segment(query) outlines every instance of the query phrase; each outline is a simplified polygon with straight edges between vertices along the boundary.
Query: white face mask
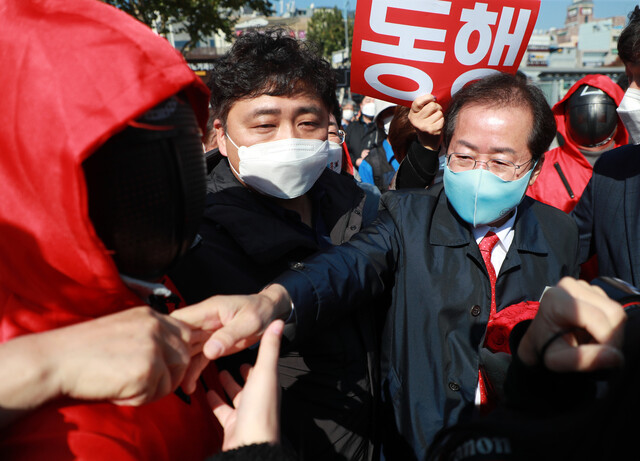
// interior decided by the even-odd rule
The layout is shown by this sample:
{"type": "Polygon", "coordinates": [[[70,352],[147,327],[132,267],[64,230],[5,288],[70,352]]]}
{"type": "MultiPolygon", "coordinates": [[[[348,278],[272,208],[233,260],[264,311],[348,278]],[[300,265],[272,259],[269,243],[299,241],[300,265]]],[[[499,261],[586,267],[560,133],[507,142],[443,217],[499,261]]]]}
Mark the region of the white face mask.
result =
{"type": "Polygon", "coordinates": [[[353,110],[349,109],[345,109],[342,113],[342,117],[344,120],[351,121],[354,115],[354,114],[353,110]]]}
{"type": "Polygon", "coordinates": [[[629,134],[630,139],[633,144],[640,144],[640,90],[628,88],[617,110],[617,112],[626,128],[629,134]]]}
{"type": "Polygon", "coordinates": [[[375,114],[376,107],[374,102],[370,102],[363,105],[362,104],[361,110],[362,114],[367,117],[372,118],[375,114]]]}
{"type": "Polygon", "coordinates": [[[342,159],[342,155],[343,151],[341,145],[332,141],[329,141],[328,160],[326,167],[337,173],[341,172],[342,159]]]}
{"type": "Polygon", "coordinates": [[[305,139],[291,138],[245,146],[238,147],[227,134],[227,139],[238,149],[239,165],[239,171],[235,170],[230,162],[230,166],[236,175],[246,184],[259,192],[276,198],[289,199],[304,195],[313,186],[324,170],[327,165],[328,155],[328,141],[313,139],[305,139]]]}
{"type": "Polygon", "coordinates": [[[388,136],[391,122],[393,118],[393,116],[391,116],[386,118],[382,121],[384,130],[386,135],[388,136]]]}

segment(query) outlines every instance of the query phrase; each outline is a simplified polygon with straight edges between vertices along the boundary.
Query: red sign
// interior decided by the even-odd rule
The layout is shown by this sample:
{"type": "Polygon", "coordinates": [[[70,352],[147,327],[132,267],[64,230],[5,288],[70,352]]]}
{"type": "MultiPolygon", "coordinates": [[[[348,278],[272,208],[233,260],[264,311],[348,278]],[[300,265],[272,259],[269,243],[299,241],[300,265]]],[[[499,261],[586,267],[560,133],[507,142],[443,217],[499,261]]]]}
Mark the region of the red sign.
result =
{"type": "Polygon", "coordinates": [[[435,0],[358,0],[352,49],[351,91],[408,106],[418,96],[429,93],[434,94],[441,105],[446,106],[454,93],[469,82],[496,72],[507,72],[515,74],[523,57],[536,22],[541,0],[457,0],[453,1],[435,0]]]}

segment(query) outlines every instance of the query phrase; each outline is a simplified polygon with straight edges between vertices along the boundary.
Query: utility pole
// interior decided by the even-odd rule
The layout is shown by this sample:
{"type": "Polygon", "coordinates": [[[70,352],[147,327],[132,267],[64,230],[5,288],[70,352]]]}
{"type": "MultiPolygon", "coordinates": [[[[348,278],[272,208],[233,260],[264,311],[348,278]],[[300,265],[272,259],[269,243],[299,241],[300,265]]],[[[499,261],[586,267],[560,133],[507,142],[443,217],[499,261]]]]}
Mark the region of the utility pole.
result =
{"type": "Polygon", "coordinates": [[[349,55],[349,51],[348,28],[348,8],[349,0],[345,0],[344,13],[345,35],[345,59],[348,59],[349,55]]]}
{"type": "MultiPolygon", "coordinates": [[[[343,62],[344,65],[344,61],[348,61],[350,64],[350,52],[348,28],[348,8],[349,0],[345,0],[344,7],[344,13],[345,35],[345,54],[343,62]]],[[[350,85],[347,89],[348,97],[350,100],[351,96],[350,85]]]]}

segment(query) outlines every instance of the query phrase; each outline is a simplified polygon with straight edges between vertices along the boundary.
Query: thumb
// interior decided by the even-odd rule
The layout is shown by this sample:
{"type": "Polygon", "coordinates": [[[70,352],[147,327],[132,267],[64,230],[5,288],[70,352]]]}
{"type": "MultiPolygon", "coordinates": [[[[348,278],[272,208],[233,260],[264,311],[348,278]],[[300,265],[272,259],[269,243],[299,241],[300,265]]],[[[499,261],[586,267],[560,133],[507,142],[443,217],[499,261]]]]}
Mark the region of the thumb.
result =
{"type": "MultiPolygon", "coordinates": [[[[284,322],[281,320],[276,320],[267,327],[261,340],[257,359],[254,368],[254,372],[273,371],[277,370],[281,340],[284,327],[284,322]]],[[[275,376],[275,373],[271,373],[275,376]]]]}
{"type": "Polygon", "coordinates": [[[222,309],[228,306],[228,298],[233,298],[230,296],[217,295],[209,298],[199,303],[175,310],[169,315],[189,325],[191,328],[211,331],[216,329],[222,327],[221,314],[222,309]]]}
{"type": "Polygon", "coordinates": [[[204,355],[210,360],[214,360],[222,356],[229,355],[242,350],[254,344],[260,339],[265,327],[265,323],[259,317],[243,311],[241,311],[229,321],[229,322],[214,332],[204,345],[203,350],[204,355]]]}

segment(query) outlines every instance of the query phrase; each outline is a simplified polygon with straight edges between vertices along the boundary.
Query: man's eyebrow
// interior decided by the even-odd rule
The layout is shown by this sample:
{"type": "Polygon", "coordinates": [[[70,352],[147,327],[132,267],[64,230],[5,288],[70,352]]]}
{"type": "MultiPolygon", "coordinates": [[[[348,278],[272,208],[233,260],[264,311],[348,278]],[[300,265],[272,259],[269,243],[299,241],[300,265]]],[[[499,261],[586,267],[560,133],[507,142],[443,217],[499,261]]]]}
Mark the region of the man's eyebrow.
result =
{"type": "MultiPolygon", "coordinates": [[[[516,154],[517,152],[513,149],[509,147],[493,147],[490,149],[491,153],[499,153],[516,154]]],[[[474,151],[478,151],[477,146],[467,141],[463,140],[458,140],[457,143],[462,145],[474,151]]]]}
{"type": "Polygon", "coordinates": [[[295,114],[297,116],[310,113],[316,115],[321,116],[323,113],[322,108],[316,105],[310,105],[308,106],[303,106],[296,109],[295,114]]]}
{"type": "MultiPolygon", "coordinates": [[[[277,107],[258,107],[249,113],[249,117],[253,118],[258,117],[262,115],[277,115],[281,114],[281,109],[277,107]]],[[[309,105],[307,106],[301,106],[295,110],[295,116],[311,113],[312,114],[322,116],[322,110],[320,106],[314,105],[309,105]]]]}
{"type": "Polygon", "coordinates": [[[263,115],[277,115],[281,113],[280,109],[276,107],[271,108],[267,107],[262,107],[264,108],[257,108],[250,112],[250,117],[257,117],[263,115]]]}

